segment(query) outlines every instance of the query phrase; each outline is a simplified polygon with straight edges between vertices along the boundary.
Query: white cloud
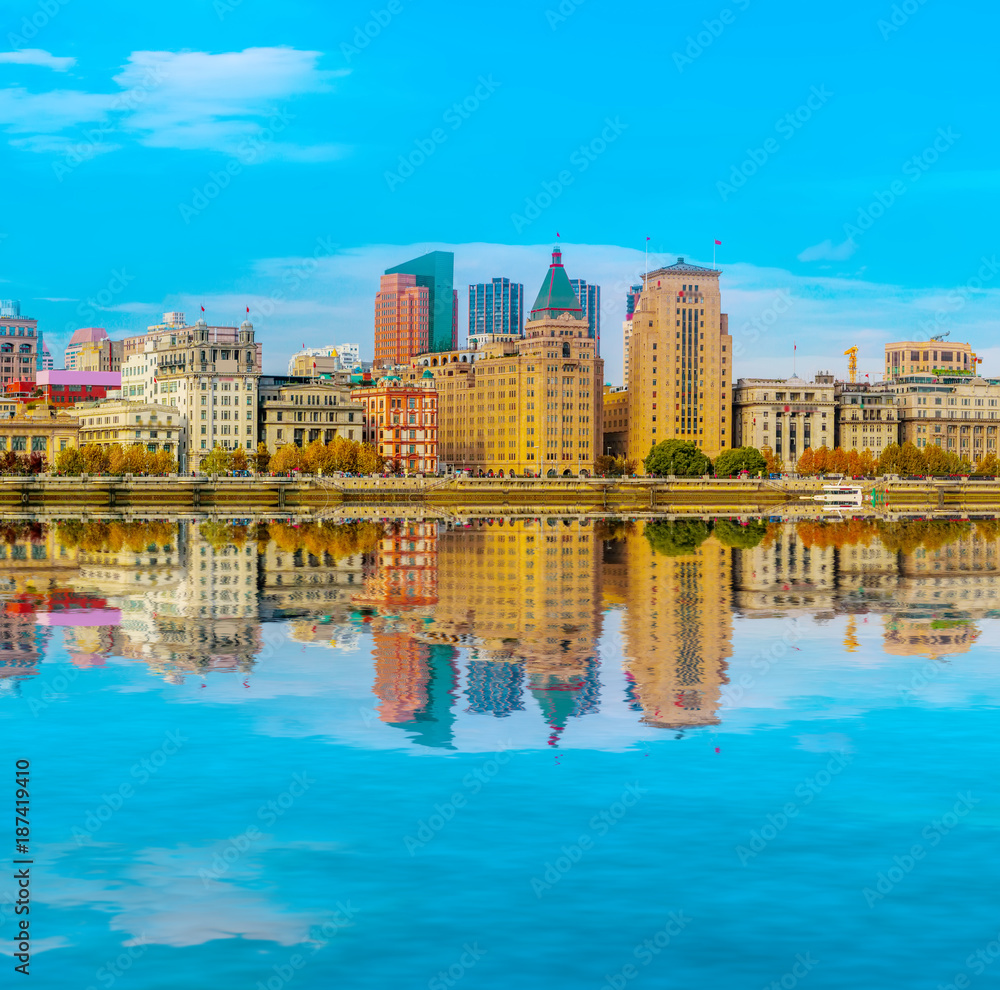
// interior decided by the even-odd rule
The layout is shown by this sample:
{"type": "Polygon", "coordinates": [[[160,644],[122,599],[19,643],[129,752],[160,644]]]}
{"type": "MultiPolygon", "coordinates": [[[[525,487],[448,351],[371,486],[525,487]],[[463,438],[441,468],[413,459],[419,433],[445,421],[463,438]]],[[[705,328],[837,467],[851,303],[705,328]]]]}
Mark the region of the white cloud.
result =
{"type": "Polygon", "coordinates": [[[130,133],[148,147],[216,151],[235,155],[247,142],[256,141],[253,162],[279,158],[301,162],[327,161],[343,156],[344,148],[330,142],[312,146],[285,141],[296,117],[290,106],[299,97],[330,92],[332,80],[349,70],[326,71],[317,66],[322,53],[281,46],[224,53],[148,51],[133,52],[113,80],[120,89],[106,94],[63,89],[35,94],[21,87],[0,88],[0,124],[10,133],[31,135],[10,141],[13,146],[35,152],[67,154],[76,153],[81,136],[71,129],[100,123],[100,132],[87,140],[97,154],[121,147],[107,138],[130,133]]]}
{"type": "Polygon", "coordinates": [[[0,63],[37,66],[51,69],[58,72],[65,72],[75,64],[77,60],[73,57],[63,57],[55,56],[47,51],[39,49],[24,49],[16,51],[0,53],[0,63]]]}
{"type": "Polygon", "coordinates": [[[852,238],[848,239],[836,245],[829,239],[805,249],[797,256],[799,261],[805,262],[821,260],[838,261],[849,259],[856,251],[857,245],[852,238]]]}
{"type": "Polygon", "coordinates": [[[316,67],[322,53],[277,46],[273,48],[251,48],[231,53],[140,51],[132,53],[124,69],[113,78],[127,95],[134,94],[134,111],[129,116],[126,126],[142,133],[141,142],[151,147],[194,148],[233,152],[242,140],[264,134],[270,129],[283,131],[294,117],[282,104],[302,95],[330,92],[332,78],[345,74],[346,70],[324,71],[316,67]]]}
{"type": "Polygon", "coordinates": [[[44,93],[33,94],[21,87],[10,87],[0,90],[0,125],[5,125],[9,133],[52,134],[81,124],[103,122],[112,108],[114,97],[106,94],[93,94],[72,90],[55,90],[44,93]]]}

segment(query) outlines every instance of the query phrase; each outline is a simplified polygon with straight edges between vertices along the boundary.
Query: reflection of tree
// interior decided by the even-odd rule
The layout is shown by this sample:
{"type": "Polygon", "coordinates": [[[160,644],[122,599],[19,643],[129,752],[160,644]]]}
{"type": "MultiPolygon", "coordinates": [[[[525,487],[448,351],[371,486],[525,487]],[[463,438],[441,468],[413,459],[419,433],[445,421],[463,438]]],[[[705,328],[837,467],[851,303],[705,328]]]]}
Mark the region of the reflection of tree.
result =
{"type": "Polygon", "coordinates": [[[157,521],[150,522],[136,521],[94,521],[67,520],[56,523],[59,543],[68,548],[77,548],[90,552],[118,552],[124,548],[137,553],[151,545],[166,546],[176,541],[177,523],[157,521]]]}
{"type": "Polygon", "coordinates": [[[598,519],[594,524],[594,538],[599,540],[612,541],[623,541],[636,532],[636,526],[634,522],[617,518],[598,519]]]}
{"type": "Polygon", "coordinates": [[[845,521],[808,520],[796,523],[796,532],[806,548],[828,549],[860,544],[867,546],[877,537],[877,521],[872,519],[853,518],[845,521]]]}
{"type": "Polygon", "coordinates": [[[372,522],[361,522],[336,524],[312,523],[296,526],[284,523],[271,523],[267,528],[268,535],[278,549],[288,552],[303,550],[317,557],[327,553],[335,559],[359,553],[372,552],[377,549],[385,532],[382,525],[372,522]]]}
{"type": "Polygon", "coordinates": [[[22,523],[7,522],[0,525],[0,541],[10,544],[26,540],[36,544],[44,539],[46,532],[46,525],[40,522],[22,523]]]}
{"type": "Polygon", "coordinates": [[[693,554],[708,537],[711,531],[709,523],[701,520],[685,520],[681,521],[665,521],[646,523],[644,534],[655,552],[668,556],[683,556],[693,554]]]}
{"type": "Polygon", "coordinates": [[[751,549],[759,545],[767,535],[769,526],[760,520],[751,520],[745,525],[726,519],[715,520],[713,531],[716,538],[724,545],[741,549],[751,549]]]}
{"type": "Polygon", "coordinates": [[[921,548],[931,551],[937,550],[952,542],[968,537],[972,531],[972,524],[967,521],[914,520],[889,523],[878,521],[878,535],[887,550],[910,554],[921,548]]]}

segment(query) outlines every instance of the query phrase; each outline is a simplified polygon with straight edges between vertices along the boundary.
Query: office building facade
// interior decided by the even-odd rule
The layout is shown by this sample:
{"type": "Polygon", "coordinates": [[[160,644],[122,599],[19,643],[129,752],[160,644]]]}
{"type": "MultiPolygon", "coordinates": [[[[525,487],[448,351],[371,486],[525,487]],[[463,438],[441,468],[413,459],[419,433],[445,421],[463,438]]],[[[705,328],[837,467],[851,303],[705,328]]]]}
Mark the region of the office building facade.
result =
{"type": "Polygon", "coordinates": [[[438,392],[439,456],[444,466],[477,474],[536,475],[592,474],[602,439],[602,402],[603,362],[596,354],[596,342],[590,338],[580,303],[566,275],[559,247],[554,249],[548,273],[520,338],[493,341],[480,350],[423,355],[411,363],[410,378],[429,373],[436,379],[438,392]]]}
{"type": "MultiPolygon", "coordinates": [[[[457,292],[454,288],[454,256],[453,252],[434,251],[385,270],[385,275],[413,275],[416,279],[416,285],[426,288],[428,292],[428,339],[423,351],[440,352],[458,348],[458,317],[457,292]]],[[[414,350],[413,354],[423,352],[414,350]]]]}
{"type": "Polygon", "coordinates": [[[722,312],[718,270],[686,264],[682,257],[676,264],[647,273],[633,316],[629,355],[629,457],[636,461],[638,472],[644,471],[642,462],[656,443],[674,438],[693,442],[713,459],[728,446],[732,429],[731,410],[732,339],[728,331],[728,316],[722,312]]]}
{"type": "Polygon", "coordinates": [[[599,357],[600,351],[601,290],[599,286],[590,284],[582,279],[571,279],[570,283],[580,303],[582,316],[587,320],[590,338],[596,342],[596,352],[599,357]]]}
{"type": "Polygon", "coordinates": [[[492,279],[490,283],[480,283],[469,286],[469,318],[468,333],[469,347],[475,349],[485,343],[487,338],[497,335],[515,337],[523,335],[524,313],[524,286],[504,277],[492,279]]]}
{"type": "Polygon", "coordinates": [[[430,291],[426,285],[417,285],[417,277],[412,274],[386,274],[381,277],[379,290],[375,299],[375,367],[394,368],[418,354],[426,352],[429,348],[430,291]]]}

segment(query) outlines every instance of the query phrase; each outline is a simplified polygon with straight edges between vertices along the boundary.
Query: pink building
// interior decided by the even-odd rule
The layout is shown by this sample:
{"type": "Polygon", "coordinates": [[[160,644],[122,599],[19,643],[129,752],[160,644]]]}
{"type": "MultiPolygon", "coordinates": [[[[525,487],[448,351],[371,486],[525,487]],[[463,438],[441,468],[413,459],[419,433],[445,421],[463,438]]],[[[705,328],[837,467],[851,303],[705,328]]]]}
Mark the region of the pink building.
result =
{"type": "Polygon", "coordinates": [[[389,274],[381,276],[380,289],[375,298],[375,367],[389,368],[407,363],[410,358],[428,351],[430,322],[429,303],[429,288],[416,285],[416,276],[411,274],[389,274]]]}

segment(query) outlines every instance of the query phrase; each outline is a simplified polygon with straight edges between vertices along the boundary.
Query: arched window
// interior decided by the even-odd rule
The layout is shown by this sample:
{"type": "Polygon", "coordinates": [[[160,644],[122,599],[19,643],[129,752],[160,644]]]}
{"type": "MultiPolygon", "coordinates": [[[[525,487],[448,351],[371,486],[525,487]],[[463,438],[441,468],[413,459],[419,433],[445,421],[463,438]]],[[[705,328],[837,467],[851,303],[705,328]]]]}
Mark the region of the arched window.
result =
{"type": "Polygon", "coordinates": [[[562,358],[570,358],[570,346],[568,342],[564,342],[562,345],[562,358]]]}

